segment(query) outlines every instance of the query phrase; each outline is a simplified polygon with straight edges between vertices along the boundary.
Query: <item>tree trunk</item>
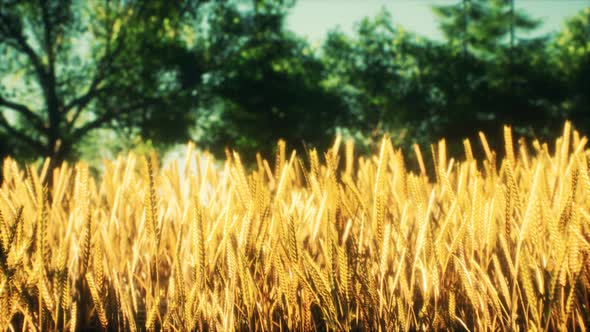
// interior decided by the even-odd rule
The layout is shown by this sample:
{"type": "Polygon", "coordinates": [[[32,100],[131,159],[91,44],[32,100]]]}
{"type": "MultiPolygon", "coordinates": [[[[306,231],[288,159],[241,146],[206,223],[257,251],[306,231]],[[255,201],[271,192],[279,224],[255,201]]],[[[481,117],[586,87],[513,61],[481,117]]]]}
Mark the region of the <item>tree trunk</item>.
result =
{"type": "Polygon", "coordinates": [[[50,158],[48,170],[46,177],[45,182],[49,188],[53,185],[53,170],[61,166],[67,159],[70,155],[72,151],[72,143],[68,141],[58,138],[49,142],[53,143],[48,145],[48,150],[45,158],[50,158]]]}

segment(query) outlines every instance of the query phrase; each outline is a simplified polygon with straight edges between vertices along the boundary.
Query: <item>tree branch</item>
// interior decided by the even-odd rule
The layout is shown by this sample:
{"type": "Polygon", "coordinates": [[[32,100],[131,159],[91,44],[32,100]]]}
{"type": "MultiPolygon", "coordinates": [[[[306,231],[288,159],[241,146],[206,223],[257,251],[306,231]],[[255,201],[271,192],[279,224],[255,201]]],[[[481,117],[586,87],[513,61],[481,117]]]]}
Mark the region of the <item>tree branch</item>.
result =
{"type": "Polygon", "coordinates": [[[5,128],[8,133],[25,142],[36,150],[40,153],[45,153],[45,148],[41,142],[36,140],[13,127],[9,124],[4,115],[4,114],[0,113],[0,127],[5,128]]]}
{"type": "Polygon", "coordinates": [[[64,108],[66,113],[75,107],[82,109],[87,106],[88,103],[97,95],[99,91],[97,88],[102,80],[97,74],[94,79],[87,91],[82,95],[70,101],[64,108]]]}
{"type": "Polygon", "coordinates": [[[48,5],[49,5],[45,0],[40,0],[39,4],[41,8],[41,15],[44,28],[44,45],[45,51],[47,55],[49,64],[49,72],[53,72],[53,69],[55,61],[55,56],[53,47],[54,45],[53,34],[53,30],[54,26],[50,19],[50,15],[48,5]]]}
{"type": "Polygon", "coordinates": [[[94,120],[87,123],[83,126],[75,130],[70,137],[71,141],[76,141],[80,139],[92,130],[100,128],[104,125],[113,120],[124,113],[135,112],[139,110],[148,104],[148,100],[143,100],[143,101],[115,111],[111,110],[103,114],[94,120]]]}
{"type": "Polygon", "coordinates": [[[47,131],[43,123],[43,119],[38,115],[24,105],[4,99],[1,95],[0,97],[0,105],[15,111],[23,116],[38,130],[43,133],[47,131]]]}
{"type": "Polygon", "coordinates": [[[10,18],[4,14],[0,13],[0,32],[4,31],[5,35],[5,38],[9,40],[12,39],[15,43],[6,43],[11,46],[16,50],[24,54],[29,58],[42,85],[45,85],[46,81],[47,81],[46,72],[41,60],[37,54],[33,49],[27,42],[25,37],[22,32],[15,29],[13,25],[10,24],[10,18]]]}
{"type": "MultiPolygon", "coordinates": [[[[69,129],[73,128],[78,118],[91,101],[107,88],[99,89],[98,87],[111,72],[113,61],[121,51],[123,49],[124,43],[123,38],[125,29],[123,26],[119,33],[119,37],[115,39],[116,46],[113,50],[111,46],[113,33],[114,19],[107,24],[107,31],[105,52],[101,59],[95,62],[97,63],[96,68],[92,82],[84,94],[70,101],[64,108],[64,113],[68,114],[72,109],[76,108],[76,112],[67,125],[69,129]]],[[[109,15],[110,11],[109,3],[107,1],[107,16],[109,15]]]]}
{"type": "Polygon", "coordinates": [[[100,81],[97,77],[91,85],[85,94],[73,100],[63,109],[66,114],[76,107],[76,111],[70,120],[66,120],[66,124],[69,129],[73,128],[80,115],[92,100],[97,97],[100,93],[105,91],[107,89],[98,89],[97,87],[100,81]]]}

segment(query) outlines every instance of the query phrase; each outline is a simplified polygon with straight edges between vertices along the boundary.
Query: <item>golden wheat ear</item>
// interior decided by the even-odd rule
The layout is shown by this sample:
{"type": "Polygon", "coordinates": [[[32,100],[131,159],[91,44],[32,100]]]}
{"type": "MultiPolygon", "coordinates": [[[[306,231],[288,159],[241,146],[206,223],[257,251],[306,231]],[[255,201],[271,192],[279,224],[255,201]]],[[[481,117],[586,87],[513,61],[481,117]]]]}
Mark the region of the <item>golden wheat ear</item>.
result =
{"type": "Polygon", "coordinates": [[[498,158],[482,132],[479,136],[485,155],[481,161],[470,140],[463,141],[464,157],[452,155],[457,142],[441,140],[429,146],[433,166],[429,166],[417,144],[413,148],[421,174],[414,174],[405,167],[405,156],[384,136],[376,154],[355,155],[353,142],[347,140],[343,148],[343,170],[339,169],[341,137],[328,151],[309,150],[309,165],[279,142],[273,166],[259,154],[251,170],[240,154],[228,151],[228,160],[219,168],[210,155],[193,150],[189,143],[185,163],[186,187],[179,178],[178,169],[161,169],[154,154],[138,159],[133,153],[106,164],[102,178],[93,178],[83,162],[53,170],[53,186],[44,185],[50,169],[19,165],[11,159],[4,160],[4,182],[0,188],[0,329],[11,330],[278,330],[548,330],[586,330],[590,323],[587,318],[590,260],[587,221],[590,217],[590,152],[585,138],[566,123],[554,149],[544,142],[519,138],[516,147],[511,127],[504,127],[504,149],[498,158]],[[194,156],[196,167],[189,166],[194,156]]]}

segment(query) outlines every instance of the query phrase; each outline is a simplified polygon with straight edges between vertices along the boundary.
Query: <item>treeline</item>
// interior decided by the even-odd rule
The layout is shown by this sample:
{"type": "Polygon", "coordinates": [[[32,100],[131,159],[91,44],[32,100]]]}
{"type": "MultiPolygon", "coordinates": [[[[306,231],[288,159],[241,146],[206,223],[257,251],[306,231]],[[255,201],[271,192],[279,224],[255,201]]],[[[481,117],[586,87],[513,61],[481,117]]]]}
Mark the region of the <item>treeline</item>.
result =
{"type": "Polygon", "coordinates": [[[543,23],[514,8],[516,0],[458,0],[455,5],[433,7],[445,40],[432,40],[405,30],[386,12],[360,21],[351,35],[333,29],[319,47],[286,28],[285,21],[295,1],[282,0],[222,1],[190,0],[169,1],[89,0],[18,1],[0,0],[0,154],[26,159],[49,155],[57,162],[91,155],[105,146],[114,152],[147,140],[159,149],[190,139],[221,156],[226,146],[253,157],[256,150],[268,155],[279,138],[285,139],[290,147],[326,147],[338,131],[354,138],[359,146],[370,150],[373,140],[386,132],[400,145],[425,144],[444,136],[452,145],[483,130],[493,139],[500,136],[501,124],[512,124],[516,135],[542,137],[554,134],[568,118],[584,133],[590,132],[590,7],[567,19],[559,32],[547,36],[529,37],[543,23]]]}

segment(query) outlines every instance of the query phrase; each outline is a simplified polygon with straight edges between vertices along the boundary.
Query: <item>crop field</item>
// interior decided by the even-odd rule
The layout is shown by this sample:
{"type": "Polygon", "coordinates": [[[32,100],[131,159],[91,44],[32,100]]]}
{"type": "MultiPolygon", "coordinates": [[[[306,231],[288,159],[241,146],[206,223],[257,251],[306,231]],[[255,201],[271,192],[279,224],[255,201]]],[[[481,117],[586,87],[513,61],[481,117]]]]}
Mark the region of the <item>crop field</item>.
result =
{"type": "Polygon", "coordinates": [[[174,162],[161,170],[156,155],[123,157],[106,162],[100,179],[93,178],[84,162],[53,169],[50,183],[47,162],[42,167],[20,167],[13,159],[5,159],[0,198],[0,330],[128,330],[271,331],[520,330],[556,330],[587,331],[590,321],[590,151],[586,147],[587,141],[566,122],[562,136],[553,143],[514,141],[510,127],[504,127],[505,144],[497,154],[480,133],[480,141],[464,141],[464,155],[448,157],[443,139],[426,152],[417,147],[412,152],[419,166],[411,172],[404,161],[404,155],[385,137],[377,154],[356,158],[352,143],[339,140],[326,152],[311,150],[301,155],[289,153],[283,141],[278,143],[276,160],[269,162],[259,157],[253,167],[246,167],[237,153],[228,153],[223,165],[189,145],[185,164],[174,162]],[[484,159],[473,159],[482,150],[484,159]]]}

